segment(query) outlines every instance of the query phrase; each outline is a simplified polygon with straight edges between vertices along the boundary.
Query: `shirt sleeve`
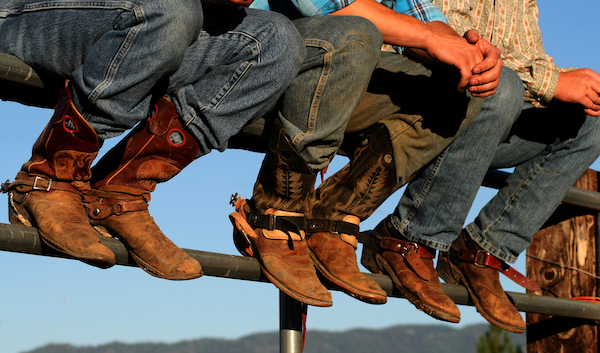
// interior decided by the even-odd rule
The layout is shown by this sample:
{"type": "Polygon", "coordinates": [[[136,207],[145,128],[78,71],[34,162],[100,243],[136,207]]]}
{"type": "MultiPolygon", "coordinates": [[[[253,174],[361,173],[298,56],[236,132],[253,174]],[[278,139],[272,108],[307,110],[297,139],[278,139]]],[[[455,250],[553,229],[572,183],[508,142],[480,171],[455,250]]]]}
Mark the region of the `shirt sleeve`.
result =
{"type": "Polygon", "coordinates": [[[291,0],[300,13],[305,17],[311,17],[327,15],[331,13],[341,9],[351,4],[355,0],[291,0]]]}
{"type": "MultiPolygon", "coordinates": [[[[547,55],[543,46],[541,30],[539,26],[539,12],[536,0],[527,1],[526,10],[524,17],[524,30],[527,31],[520,36],[525,38],[526,34],[530,41],[527,45],[527,51],[524,47],[520,52],[514,54],[507,50],[507,60],[512,69],[516,71],[523,80],[526,93],[526,99],[545,105],[549,104],[554,95],[558,81],[560,70],[551,57],[547,55]],[[518,60],[525,55],[525,60],[518,60]]],[[[522,46],[525,43],[518,43],[522,46]]],[[[511,45],[516,45],[516,43],[511,43],[511,45]]]]}

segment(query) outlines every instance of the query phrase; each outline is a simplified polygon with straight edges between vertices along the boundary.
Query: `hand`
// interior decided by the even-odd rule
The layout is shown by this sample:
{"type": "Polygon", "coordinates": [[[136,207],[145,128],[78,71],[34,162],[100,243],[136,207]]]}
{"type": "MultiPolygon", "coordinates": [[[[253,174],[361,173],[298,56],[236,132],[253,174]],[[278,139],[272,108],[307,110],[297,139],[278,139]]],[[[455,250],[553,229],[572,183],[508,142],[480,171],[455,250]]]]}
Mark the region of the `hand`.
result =
{"type": "Polygon", "coordinates": [[[586,114],[597,117],[600,117],[600,75],[589,69],[579,69],[573,71],[560,73],[557,87],[553,98],[564,102],[582,105],[586,114]]]}
{"type": "Polygon", "coordinates": [[[463,91],[470,86],[470,82],[474,75],[473,70],[479,63],[483,62],[484,58],[483,54],[479,47],[471,44],[464,38],[459,36],[444,23],[431,22],[426,25],[432,30],[433,36],[424,50],[425,56],[418,55],[421,59],[434,64],[451,67],[459,71],[460,77],[457,87],[458,91],[463,91]]]}
{"type": "Polygon", "coordinates": [[[483,61],[476,65],[475,66],[472,71],[473,75],[469,82],[469,90],[473,96],[482,97],[486,97],[495,93],[499,82],[503,64],[503,62],[500,57],[501,51],[479,35],[479,33],[475,30],[469,30],[465,35],[465,37],[469,43],[476,45],[482,53],[484,58],[483,61]]]}

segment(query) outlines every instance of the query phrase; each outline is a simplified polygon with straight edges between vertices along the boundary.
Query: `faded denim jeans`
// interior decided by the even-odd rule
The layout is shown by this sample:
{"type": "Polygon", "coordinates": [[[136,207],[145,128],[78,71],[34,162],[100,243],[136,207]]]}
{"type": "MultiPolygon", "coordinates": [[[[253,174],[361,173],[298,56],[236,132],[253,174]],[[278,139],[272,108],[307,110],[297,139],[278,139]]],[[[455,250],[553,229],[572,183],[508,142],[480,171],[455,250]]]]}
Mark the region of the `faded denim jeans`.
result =
{"type": "Polygon", "coordinates": [[[245,125],[268,111],[299,70],[305,54],[301,38],[289,20],[279,14],[232,8],[215,21],[203,23],[203,12],[199,0],[139,0],[117,1],[74,0],[54,1],[8,0],[0,4],[0,51],[17,56],[37,70],[42,70],[69,78],[72,82],[75,106],[103,139],[120,134],[147,116],[152,101],[165,94],[173,99],[184,121],[200,142],[203,155],[213,149],[224,149],[230,136],[235,134],[245,125]]]}
{"type": "Polygon", "coordinates": [[[475,221],[465,227],[471,238],[486,251],[504,261],[515,262],[517,256],[528,247],[534,234],[550,216],[574,183],[588,167],[600,154],[600,124],[597,118],[587,116],[573,105],[555,105],[545,109],[536,109],[530,103],[523,104],[523,85],[516,73],[504,68],[498,91],[495,95],[487,99],[481,112],[474,122],[437,158],[417,175],[415,179],[409,184],[392,217],[392,224],[408,239],[446,252],[462,229],[470,207],[488,169],[514,167],[514,171],[495,197],[481,210],[475,221]]]}
{"type": "Polygon", "coordinates": [[[327,166],[331,156],[339,149],[350,117],[362,99],[379,58],[382,41],[381,32],[369,21],[360,17],[344,16],[322,16],[294,20],[293,22],[303,38],[307,51],[307,56],[298,75],[289,87],[282,98],[280,116],[287,136],[301,156],[313,170],[320,170],[327,166]]]}

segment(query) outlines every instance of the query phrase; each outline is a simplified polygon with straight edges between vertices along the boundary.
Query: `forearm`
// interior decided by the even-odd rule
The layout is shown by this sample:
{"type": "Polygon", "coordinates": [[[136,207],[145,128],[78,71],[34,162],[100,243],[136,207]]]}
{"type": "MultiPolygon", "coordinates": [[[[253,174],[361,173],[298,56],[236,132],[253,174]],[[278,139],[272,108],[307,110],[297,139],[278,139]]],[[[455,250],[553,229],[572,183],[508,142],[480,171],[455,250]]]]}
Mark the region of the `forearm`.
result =
{"type": "Polygon", "coordinates": [[[359,16],[367,19],[374,23],[382,33],[384,42],[392,45],[406,47],[421,49],[426,49],[434,39],[434,34],[430,28],[424,23],[410,16],[399,13],[373,0],[356,0],[348,6],[332,13],[332,15],[353,16],[359,16]]]}

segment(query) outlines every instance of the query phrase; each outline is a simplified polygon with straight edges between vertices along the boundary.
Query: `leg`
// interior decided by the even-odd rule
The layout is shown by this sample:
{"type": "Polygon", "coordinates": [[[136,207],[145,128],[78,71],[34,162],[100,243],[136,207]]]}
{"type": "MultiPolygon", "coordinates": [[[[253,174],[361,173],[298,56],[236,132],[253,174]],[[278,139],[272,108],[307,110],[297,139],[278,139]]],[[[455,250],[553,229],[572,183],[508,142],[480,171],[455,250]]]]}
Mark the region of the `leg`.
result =
{"type": "Polygon", "coordinates": [[[168,10],[161,1],[120,2],[97,3],[92,1],[68,2],[43,2],[11,1],[12,6],[0,9],[5,16],[0,19],[0,50],[17,56],[37,69],[45,70],[71,78],[72,85],[64,89],[52,119],[34,146],[31,160],[24,164],[14,183],[4,186],[2,190],[9,193],[11,222],[37,226],[44,242],[58,250],[100,267],[110,267],[115,263],[114,254],[100,243],[96,233],[88,222],[82,203],[83,191],[89,188],[90,166],[104,138],[121,132],[141,120],[147,113],[151,88],[169,72],[174,72],[186,48],[195,38],[200,28],[201,10],[195,1],[181,0],[176,11],[168,10]]]}
{"type": "Polygon", "coordinates": [[[305,18],[293,22],[305,39],[307,56],[300,73],[284,95],[278,121],[272,131],[268,150],[251,200],[240,202],[231,216],[240,236],[244,235],[250,244],[237,243],[243,253],[252,254],[258,258],[265,273],[275,285],[295,299],[311,305],[328,306],[332,305],[330,294],[319,281],[310,257],[305,238],[304,214],[308,211],[308,198],[313,187],[317,171],[325,167],[341,143],[348,118],[358,103],[367,86],[370,75],[377,61],[381,44],[381,35],[371,23],[361,18],[327,16],[315,18],[305,18]],[[269,227],[268,219],[277,221],[269,227]]]}
{"type": "Polygon", "coordinates": [[[15,55],[36,69],[52,72],[70,79],[73,86],[73,102],[75,107],[97,132],[101,140],[117,135],[130,128],[146,116],[150,107],[151,91],[159,82],[175,72],[188,46],[196,40],[202,24],[202,11],[197,1],[191,0],[149,0],[106,2],[87,1],[69,2],[36,2],[25,0],[9,1],[12,6],[0,10],[8,16],[0,18],[0,51],[15,55]]]}
{"type": "Polygon", "coordinates": [[[523,92],[522,84],[515,72],[504,70],[498,90],[494,96],[488,98],[476,118],[441,155],[416,175],[415,179],[409,184],[394,214],[379,224],[373,232],[374,242],[380,246],[377,254],[369,253],[363,258],[363,262],[377,260],[392,277],[395,283],[417,307],[436,318],[456,322],[460,319],[458,308],[443,292],[433,265],[435,250],[447,250],[460,231],[471,202],[492,159],[498,144],[503,140],[519,113],[522,102],[523,92]],[[405,254],[393,250],[398,248],[414,249],[405,254]],[[467,179],[459,177],[464,174],[468,175],[467,179]],[[412,255],[416,251],[418,256],[412,255]]]}
{"type": "Polygon", "coordinates": [[[206,154],[210,149],[225,146],[228,138],[239,131],[244,124],[259,117],[267,110],[298,70],[304,49],[291,22],[278,14],[227,7],[225,11],[232,15],[216,14],[222,16],[218,23],[229,30],[217,32],[221,35],[207,34],[215,28],[208,26],[188,50],[181,68],[172,78],[171,84],[178,107],[188,115],[192,114],[191,121],[179,118],[175,103],[164,97],[157,102],[153,117],[141,123],[118,145],[106,154],[94,168],[94,177],[88,201],[89,216],[94,222],[116,235],[125,243],[136,262],[149,273],[157,277],[176,280],[196,278],[203,274],[200,265],[171,242],[160,230],[147,210],[147,203],[157,183],[171,179],[197,157],[206,154]],[[256,87],[262,87],[264,81],[270,85],[262,92],[256,87]],[[197,127],[214,128],[206,133],[197,127]],[[209,103],[202,109],[194,104],[209,103]],[[204,101],[187,99],[201,97],[204,101]],[[278,82],[272,85],[276,74],[278,82]],[[279,60],[284,53],[286,58],[279,60]]]}

